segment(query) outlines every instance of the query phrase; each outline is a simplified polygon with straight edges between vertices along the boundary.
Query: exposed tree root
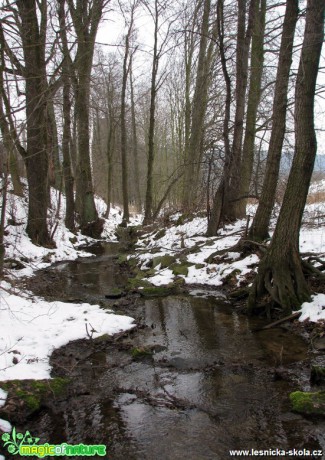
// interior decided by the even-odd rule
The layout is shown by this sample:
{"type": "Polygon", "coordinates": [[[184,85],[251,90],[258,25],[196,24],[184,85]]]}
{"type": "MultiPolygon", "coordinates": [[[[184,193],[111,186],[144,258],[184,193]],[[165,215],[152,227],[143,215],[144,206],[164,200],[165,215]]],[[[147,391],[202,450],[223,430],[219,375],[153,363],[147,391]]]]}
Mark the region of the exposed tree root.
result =
{"type": "Polygon", "coordinates": [[[303,273],[301,260],[299,255],[296,251],[292,250],[287,253],[283,252],[282,254],[272,252],[268,252],[260,262],[259,270],[252,287],[248,300],[248,313],[252,314],[259,299],[266,294],[269,294],[274,302],[282,307],[283,315],[290,315],[293,310],[297,310],[303,302],[310,301],[310,291],[303,273]]]}
{"type": "Polygon", "coordinates": [[[253,253],[260,253],[260,255],[264,255],[267,249],[267,245],[253,241],[242,238],[232,247],[219,250],[211,254],[205,261],[207,263],[213,263],[214,257],[219,257],[224,255],[230,252],[239,252],[242,258],[253,253]]]}

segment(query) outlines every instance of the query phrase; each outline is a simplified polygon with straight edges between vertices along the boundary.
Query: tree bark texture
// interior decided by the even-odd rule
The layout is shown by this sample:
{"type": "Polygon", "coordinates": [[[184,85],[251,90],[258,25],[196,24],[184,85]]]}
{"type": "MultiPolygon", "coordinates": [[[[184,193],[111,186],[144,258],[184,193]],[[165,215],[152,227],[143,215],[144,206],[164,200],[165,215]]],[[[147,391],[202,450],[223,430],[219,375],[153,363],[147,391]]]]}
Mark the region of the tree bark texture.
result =
{"type": "Polygon", "coordinates": [[[79,216],[81,229],[89,229],[89,223],[97,221],[98,215],[95,207],[90,160],[89,112],[90,94],[90,80],[96,34],[105,2],[102,0],[95,0],[91,2],[84,0],[67,0],[67,1],[78,41],[78,47],[74,64],[76,77],[75,112],[77,119],[77,131],[78,139],[76,186],[76,206],[79,216]]]}
{"type": "Polygon", "coordinates": [[[292,60],[292,54],[296,24],[298,17],[298,0],[287,0],[285,16],[283,26],[275,88],[272,119],[272,128],[263,185],[258,207],[251,227],[249,233],[249,239],[257,241],[264,241],[268,236],[268,229],[272,211],[274,204],[280,165],[281,155],[286,126],[286,119],[289,77],[292,60]]]}
{"type": "Polygon", "coordinates": [[[197,68],[195,88],[191,109],[192,114],[191,119],[191,128],[188,149],[185,153],[185,169],[183,199],[183,209],[188,210],[194,205],[196,200],[197,182],[198,172],[200,168],[199,161],[203,143],[205,115],[207,107],[207,101],[209,82],[209,76],[210,62],[208,62],[207,50],[208,46],[209,23],[211,6],[210,0],[205,0],[203,7],[203,14],[200,32],[200,43],[197,68]]]}
{"type": "Polygon", "coordinates": [[[261,263],[248,300],[248,310],[252,311],[258,298],[265,293],[269,293],[274,301],[281,305],[285,314],[298,309],[303,302],[310,300],[310,292],[303,273],[299,251],[299,235],[302,218],[314,165],[317,150],[317,146],[314,125],[314,100],[320,57],[324,35],[324,20],[325,2],[321,0],[308,0],[304,38],[296,83],[295,96],[295,153],[283,201],[271,245],[261,263]]]}
{"type": "Polygon", "coordinates": [[[47,227],[48,192],[48,161],[46,124],[47,120],[47,86],[46,77],[44,39],[41,28],[39,25],[35,0],[18,0],[17,5],[21,22],[21,34],[25,65],[26,97],[27,139],[27,150],[24,158],[26,167],[29,189],[27,233],[33,243],[45,246],[53,246],[47,227]]]}
{"type": "Polygon", "coordinates": [[[154,17],[154,43],[153,56],[151,80],[150,101],[149,123],[147,169],[147,180],[145,202],[145,212],[143,224],[146,225],[152,221],[153,207],[153,171],[155,151],[154,141],[155,127],[155,120],[156,98],[157,91],[156,84],[159,63],[158,46],[158,24],[159,18],[158,5],[158,1],[155,0],[154,5],[155,10],[154,17]]]}
{"type": "Polygon", "coordinates": [[[245,112],[246,102],[245,104],[248,76],[248,66],[249,52],[253,29],[256,18],[256,4],[259,0],[250,0],[247,24],[247,28],[245,32],[246,20],[246,8],[247,0],[238,0],[238,17],[237,40],[236,65],[236,93],[235,97],[236,103],[236,107],[234,129],[232,149],[232,159],[230,167],[229,182],[229,193],[224,203],[224,207],[223,214],[227,220],[233,220],[237,219],[237,212],[236,200],[238,195],[240,180],[240,169],[242,149],[243,128],[244,124],[245,112]]]}
{"type": "MultiPolygon", "coordinates": [[[[257,112],[261,94],[261,87],[263,70],[264,54],[264,37],[265,27],[266,5],[266,0],[256,1],[256,14],[252,39],[251,60],[251,68],[247,107],[246,124],[241,163],[239,179],[240,179],[239,189],[239,198],[249,196],[251,179],[253,170],[255,145],[256,124],[257,112]]],[[[242,198],[234,204],[237,206],[236,215],[239,218],[244,218],[246,213],[247,198],[242,198]]]]}
{"type": "Polygon", "coordinates": [[[63,165],[63,173],[66,202],[65,225],[69,230],[74,231],[75,229],[75,213],[74,190],[74,178],[72,173],[70,145],[71,145],[71,101],[70,97],[71,83],[71,68],[66,31],[65,10],[64,5],[66,0],[59,0],[59,5],[58,12],[60,24],[60,30],[63,52],[62,74],[63,78],[63,128],[62,143],[63,165]]]}
{"type": "Polygon", "coordinates": [[[225,104],[225,111],[223,123],[223,133],[222,133],[224,145],[225,157],[222,177],[214,197],[212,207],[211,214],[208,218],[207,236],[212,236],[216,235],[218,229],[222,218],[222,213],[224,209],[224,202],[225,198],[228,194],[228,189],[231,161],[231,149],[229,136],[229,132],[231,101],[231,81],[227,66],[227,61],[225,52],[224,33],[224,0],[218,0],[217,7],[217,21],[219,44],[219,49],[223,75],[225,82],[226,91],[225,104]]]}

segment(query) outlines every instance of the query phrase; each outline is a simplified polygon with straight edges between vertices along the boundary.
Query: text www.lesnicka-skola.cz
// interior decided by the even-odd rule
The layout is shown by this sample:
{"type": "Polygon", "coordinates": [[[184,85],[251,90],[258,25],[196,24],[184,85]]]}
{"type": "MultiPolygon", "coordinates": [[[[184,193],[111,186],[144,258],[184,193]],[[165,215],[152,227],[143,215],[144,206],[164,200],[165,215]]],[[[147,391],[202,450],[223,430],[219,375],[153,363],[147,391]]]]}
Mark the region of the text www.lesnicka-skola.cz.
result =
{"type": "Polygon", "coordinates": [[[271,456],[278,457],[289,457],[318,458],[316,457],[322,458],[323,454],[323,450],[314,450],[303,448],[305,449],[295,449],[297,448],[290,449],[286,449],[288,450],[278,448],[274,449],[259,449],[237,450],[229,450],[230,457],[237,457],[235,456],[242,457],[248,456],[255,457],[271,456]]]}

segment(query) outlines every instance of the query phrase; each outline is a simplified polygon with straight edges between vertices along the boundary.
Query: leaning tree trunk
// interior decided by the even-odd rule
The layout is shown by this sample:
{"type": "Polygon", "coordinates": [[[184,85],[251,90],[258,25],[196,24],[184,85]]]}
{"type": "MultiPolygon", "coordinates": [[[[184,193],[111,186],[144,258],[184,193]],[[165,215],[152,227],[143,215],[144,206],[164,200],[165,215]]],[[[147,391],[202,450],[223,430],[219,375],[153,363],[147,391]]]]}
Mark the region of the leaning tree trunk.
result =
{"type": "Polygon", "coordinates": [[[302,266],[299,251],[299,234],[303,212],[313,170],[317,147],[314,125],[314,98],[324,31],[324,18],[325,4],[324,0],[308,0],[307,5],[306,22],[304,38],[296,84],[295,99],[295,153],[282,206],[271,245],[261,263],[248,300],[248,309],[251,313],[256,302],[263,294],[269,293],[274,301],[282,307],[285,314],[297,309],[305,301],[310,300],[310,292],[302,270],[302,266]]]}
{"type": "Polygon", "coordinates": [[[268,237],[268,229],[275,198],[275,193],[278,179],[283,142],[285,133],[289,77],[292,59],[292,54],[294,39],[295,29],[298,16],[298,0],[287,0],[280,50],[279,60],[276,79],[273,107],[272,124],[272,128],[263,185],[258,207],[251,227],[249,233],[249,240],[262,241],[268,237]]]}

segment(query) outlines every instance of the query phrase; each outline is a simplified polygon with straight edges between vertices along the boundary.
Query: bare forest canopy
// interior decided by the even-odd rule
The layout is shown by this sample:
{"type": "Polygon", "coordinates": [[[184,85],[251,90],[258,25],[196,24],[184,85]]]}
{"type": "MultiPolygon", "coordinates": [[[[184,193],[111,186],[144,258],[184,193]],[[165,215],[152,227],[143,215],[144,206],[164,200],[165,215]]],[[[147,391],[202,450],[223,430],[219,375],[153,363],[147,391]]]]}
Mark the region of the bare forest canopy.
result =
{"type": "Polygon", "coordinates": [[[66,197],[66,226],[71,230],[78,228],[85,234],[99,237],[102,224],[94,203],[94,194],[100,195],[107,203],[107,218],[111,203],[122,205],[124,222],[128,222],[131,211],[144,212],[144,225],[154,222],[162,211],[190,213],[206,209],[208,222],[208,235],[215,235],[223,223],[245,217],[247,201],[252,197],[260,203],[248,237],[253,241],[263,241],[267,236],[279,176],[286,154],[292,161],[284,202],[291,203],[293,194],[299,190],[295,216],[290,216],[283,205],[284,219],[290,219],[295,227],[286,235],[280,232],[279,240],[287,260],[274,272],[274,260],[265,262],[263,278],[255,288],[254,302],[266,289],[276,301],[289,309],[309,296],[297,256],[299,227],[317,152],[316,133],[320,142],[324,128],[324,58],[321,53],[324,36],[324,0],[278,2],[274,0],[190,0],[182,2],[165,0],[2,0],[0,8],[0,86],[1,172],[4,179],[10,172],[16,195],[23,192],[21,177],[27,177],[29,200],[27,233],[35,244],[50,246],[54,244],[47,228],[49,186],[62,190],[66,197]],[[287,237],[293,241],[289,248],[284,242],[287,237]]]}

